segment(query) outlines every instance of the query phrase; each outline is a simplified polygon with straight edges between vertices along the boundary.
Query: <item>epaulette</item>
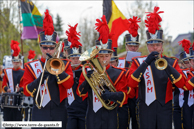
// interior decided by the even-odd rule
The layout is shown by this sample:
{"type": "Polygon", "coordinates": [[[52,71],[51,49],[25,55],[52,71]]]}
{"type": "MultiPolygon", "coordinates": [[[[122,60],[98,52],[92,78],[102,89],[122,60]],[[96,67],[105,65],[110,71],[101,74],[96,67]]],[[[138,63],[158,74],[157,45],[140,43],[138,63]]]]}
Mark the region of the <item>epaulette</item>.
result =
{"type": "Polygon", "coordinates": [[[165,55],[164,54],[165,57],[175,59],[178,61],[180,60],[176,57],[169,57],[165,55]]]}
{"type": "Polygon", "coordinates": [[[143,58],[148,56],[146,55],[142,56],[137,56],[132,58],[132,60],[136,59],[137,58],[143,58]]]}
{"type": "Polygon", "coordinates": [[[111,65],[113,68],[123,70],[121,71],[126,71],[126,69],[113,66],[114,65],[111,65]]]}

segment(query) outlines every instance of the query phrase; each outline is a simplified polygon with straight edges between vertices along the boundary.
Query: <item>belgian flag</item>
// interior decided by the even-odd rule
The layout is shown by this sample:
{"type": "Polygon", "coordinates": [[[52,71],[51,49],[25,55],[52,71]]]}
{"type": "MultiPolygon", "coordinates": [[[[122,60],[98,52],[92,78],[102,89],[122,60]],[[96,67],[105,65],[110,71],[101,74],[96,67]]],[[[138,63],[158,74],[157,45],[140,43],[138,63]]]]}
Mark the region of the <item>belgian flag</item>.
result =
{"type": "Polygon", "coordinates": [[[103,0],[103,15],[107,16],[106,17],[107,22],[109,27],[110,33],[111,36],[112,34],[112,47],[116,47],[118,46],[117,43],[118,38],[124,31],[128,30],[129,26],[129,23],[125,16],[124,16],[118,8],[113,0],[103,0]]]}

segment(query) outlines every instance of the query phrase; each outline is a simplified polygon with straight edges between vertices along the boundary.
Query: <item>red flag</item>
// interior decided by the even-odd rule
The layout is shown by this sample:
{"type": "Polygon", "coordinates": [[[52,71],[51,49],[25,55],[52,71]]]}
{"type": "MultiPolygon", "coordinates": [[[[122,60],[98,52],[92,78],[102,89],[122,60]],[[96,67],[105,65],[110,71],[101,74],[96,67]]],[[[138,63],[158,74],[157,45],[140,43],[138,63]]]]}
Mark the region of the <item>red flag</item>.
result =
{"type": "Polygon", "coordinates": [[[103,0],[103,13],[106,17],[110,31],[110,35],[112,35],[112,47],[118,47],[117,41],[119,36],[125,31],[128,30],[129,26],[129,23],[125,16],[123,15],[117,7],[113,0],[103,0]]]}

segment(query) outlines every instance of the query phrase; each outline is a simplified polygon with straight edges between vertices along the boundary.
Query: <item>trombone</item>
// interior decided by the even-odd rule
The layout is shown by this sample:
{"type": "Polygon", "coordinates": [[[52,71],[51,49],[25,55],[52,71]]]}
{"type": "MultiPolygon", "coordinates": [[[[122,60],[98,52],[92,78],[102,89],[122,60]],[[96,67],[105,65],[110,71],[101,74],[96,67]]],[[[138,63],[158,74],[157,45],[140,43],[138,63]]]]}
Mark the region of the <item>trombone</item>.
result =
{"type": "Polygon", "coordinates": [[[62,49],[62,41],[59,41],[61,42],[57,45],[57,49],[53,57],[49,59],[47,57],[46,59],[43,70],[39,84],[38,89],[36,95],[36,99],[35,97],[36,107],[37,105],[38,109],[41,109],[42,103],[44,98],[46,86],[44,86],[43,94],[39,105],[38,100],[38,96],[40,93],[40,89],[41,85],[45,70],[47,70],[50,74],[55,75],[61,74],[64,70],[65,69],[65,65],[63,61],[60,58],[59,60],[60,53],[62,49]]]}

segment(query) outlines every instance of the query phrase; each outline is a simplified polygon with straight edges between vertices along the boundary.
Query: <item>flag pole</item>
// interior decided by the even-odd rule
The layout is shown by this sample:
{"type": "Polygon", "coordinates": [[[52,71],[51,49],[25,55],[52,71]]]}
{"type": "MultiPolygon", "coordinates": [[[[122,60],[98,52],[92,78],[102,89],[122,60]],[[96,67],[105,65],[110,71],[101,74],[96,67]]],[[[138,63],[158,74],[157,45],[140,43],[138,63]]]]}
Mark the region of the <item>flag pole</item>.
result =
{"type": "Polygon", "coordinates": [[[19,2],[22,0],[18,0],[18,6],[19,10],[18,8],[19,17],[19,21],[20,33],[20,39],[21,45],[22,57],[23,55],[23,40],[21,39],[22,33],[21,20],[21,15],[20,11],[21,7],[21,3],[19,2]]]}

